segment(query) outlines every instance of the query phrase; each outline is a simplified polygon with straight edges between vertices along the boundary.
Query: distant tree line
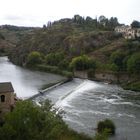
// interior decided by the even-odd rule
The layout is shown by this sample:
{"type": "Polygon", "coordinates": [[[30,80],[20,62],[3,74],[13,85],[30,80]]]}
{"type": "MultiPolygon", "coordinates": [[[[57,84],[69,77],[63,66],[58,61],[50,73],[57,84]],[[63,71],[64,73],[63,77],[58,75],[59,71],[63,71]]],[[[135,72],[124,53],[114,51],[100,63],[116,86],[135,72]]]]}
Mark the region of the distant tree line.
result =
{"type": "Polygon", "coordinates": [[[97,17],[93,19],[93,18],[89,16],[85,17],[83,17],[79,15],[73,15],[75,16],[71,19],[69,18],[61,19],[58,21],[50,22],[50,20],[47,24],[47,26],[45,25],[43,25],[43,28],[49,27],[48,28],[52,27],[53,24],[60,23],[75,23],[79,25],[79,26],[83,26],[83,27],[87,26],[88,27],[97,28],[105,30],[113,30],[117,25],[118,27],[119,23],[117,17],[112,17],[109,19],[107,18],[103,15],[99,16],[99,18],[97,18],[97,17]]]}
{"type": "Polygon", "coordinates": [[[36,29],[33,27],[27,27],[21,26],[7,25],[4,25],[0,26],[2,29],[6,29],[12,31],[22,31],[27,30],[36,29]]]}

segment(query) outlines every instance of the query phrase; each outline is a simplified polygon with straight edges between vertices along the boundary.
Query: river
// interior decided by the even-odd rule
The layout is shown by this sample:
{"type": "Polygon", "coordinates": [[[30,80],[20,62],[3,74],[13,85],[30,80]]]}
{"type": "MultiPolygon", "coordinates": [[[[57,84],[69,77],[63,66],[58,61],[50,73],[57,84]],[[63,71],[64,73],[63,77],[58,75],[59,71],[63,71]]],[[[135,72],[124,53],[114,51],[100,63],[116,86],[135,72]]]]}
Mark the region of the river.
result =
{"type": "Polygon", "coordinates": [[[91,80],[74,79],[73,81],[66,83],[47,92],[43,95],[38,97],[33,100],[39,103],[39,102],[44,101],[47,99],[51,100],[54,105],[54,107],[63,112],[62,116],[65,121],[70,127],[79,132],[83,132],[92,136],[92,135],[96,134],[95,129],[97,126],[97,122],[103,120],[107,118],[109,118],[114,121],[114,122],[116,126],[116,133],[115,137],[109,138],[112,140],[139,140],[140,134],[139,135],[140,129],[140,94],[139,92],[127,91],[116,85],[109,85],[105,83],[90,81],[91,80]]]}
{"type": "MultiPolygon", "coordinates": [[[[66,83],[46,92],[42,95],[35,98],[34,101],[39,103],[40,101],[44,101],[47,99],[51,100],[54,105],[54,107],[63,112],[63,119],[70,127],[79,132],[83,132],[92,136],[95,134],[95,129],[97,126],[97,122],[106,118],[109,118],[113,120],[116,126],[116,133],[115,137],[112,137],[111,140],[139,140],[140,134],[139,135],[140,129],[140,92],[136,92],[124,90],[120,87],[116,85],[110,85],[106,83],[90,81],[91,80],[74,79],[73,81],[66,83]]],[[[18,96],[24,97],[28,97],[36,93],[37,93],[39,87],[45,83],[52,81],[56,81],[64,78],[63,77],[51,74],[42,73],[21,68],[10,63],[6,57],[0,57],[0,81],[11,81],[16,91],[18,96]]]]}
{"type": "Polygon", "coordinates": [[[61,80],[66,79],[64,77],[57,75],[41,72],[37,71],[33,71],[23,68],[20,67],[15,65],[10,62],[9,61],[7,57],[0,57],[0,82],[12,82],[13,88],[14,86],[15,93],[16,93],[18,97],[23,98],[27,98],[36,94],[37,94],[39,89],[45,84],[57,82],[61,80]]]}

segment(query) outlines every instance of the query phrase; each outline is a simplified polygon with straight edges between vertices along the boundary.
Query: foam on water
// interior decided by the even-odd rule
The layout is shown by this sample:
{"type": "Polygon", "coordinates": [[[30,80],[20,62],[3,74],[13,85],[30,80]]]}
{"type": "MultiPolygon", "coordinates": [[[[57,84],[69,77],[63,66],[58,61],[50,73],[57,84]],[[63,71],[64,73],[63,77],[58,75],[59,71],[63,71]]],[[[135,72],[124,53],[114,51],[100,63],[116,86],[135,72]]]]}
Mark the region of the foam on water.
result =
{"type": "MultiPolygon", "coordinates": [[[[111,85],[105,85],[101,83],[98,83],[87,80],[80,80],[82,81],[78,84],[72,87],[70,86],[67,88],[65,87],[69,84],[62,86],[59,87],[62,88],[61,93],[60,92],[58,93],[59,88],[54,90],[50,93],[45,98],[49,97],[51,99],[58,97],[57,98],[56,102],[54,102],[54,108],[58,108],[58,112],[64,111],[64,114],[62,114],[63,118],[70,127],[78,131],[79,132],[84,132],[87,134],[93,134],[93,130],[90,129],[92,128],[96,128],[97,122],[106,118],[108,118],[112,119],[115,123],[117,127],[116,131],[116,136],[117,136],[115,140],[121,139],[124,135],[128,138],[130,139],[127,140],[133,140],[133,138],[129,138],[131,137],[130,130],[132,130],[134,139],[135,139],[139,138],[138,134],[136,133],[140,130],[139,128],[140,124],[139,107],[140,107],[139,102],[131,99],[132,98],[127,98],[128,96],[126,95],[131,95],[131,93],[121,89],[117,86],[111,85]]],[[[136,93],[134,94],[138,94],[140,93],[136,93]]]]}
{"type": "Polygon", "coordinates": [[[78,93],[82,93],[88,91],[86,90],[90,90],[96,87],[97,87],[97,83],[96,85],[95,83],[88,80],[84,80],[83,83],[82,83],[77,87],[68,93],[64,96],[59,99],[55,104],[56,107],[60,107],[61,105],[61,107],[70,106],[69,103],[69,101],[73,99],[74,98],[80,94],[78,93]]]}
{"type": "Polygon", "coordinates": [[[79,125],[81,128],[81,126],[84,127],[85,125],[79,121],[71,119],[72,118],[67,117],[66,118],[62,118],[66,121],[71,122],[75,124],[75,123],[79,125]]]}

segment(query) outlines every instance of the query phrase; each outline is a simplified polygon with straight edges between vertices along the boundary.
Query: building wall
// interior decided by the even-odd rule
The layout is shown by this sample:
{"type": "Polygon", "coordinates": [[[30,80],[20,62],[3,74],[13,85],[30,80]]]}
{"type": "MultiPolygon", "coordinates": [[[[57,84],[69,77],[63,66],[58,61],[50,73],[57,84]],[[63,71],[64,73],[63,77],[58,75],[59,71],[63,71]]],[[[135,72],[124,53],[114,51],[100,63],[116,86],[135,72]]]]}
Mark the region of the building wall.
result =
{"type": "Polygon", "coordinates": [[[89,78],[88,77],[87,71],[74,71],[74,76],[80,78],[85,79],[89,78]]]}
{"type": "Polygon", "coordinates": [[[136,78],[131,77],[127,74],[126,73],[122,73],[119,75],[117,75],[113,73],[96,72],[95,71],[94,77],[88,77],[87,71],[75,71],[74,73],[75,77],[86,79],[88,79],[88,78],[93,80],[102,81],[108,82],[111,83],[122,83],[130,81],[132,81],[136,78]]]}
{"type": "Polygon", "coordinates": [[[116,83],[118,82],[117,76],[113,75],[115,74],[105,73],[95,73],[95,79],[101,81],[111,82],[116,83]]]}
{"type": "Polygon", "coordinates": [[[2,103],[0,99],[0,110],[3,114],[4,113],[11,111],[11,107],[14,106],[15,102],[14,101],[14,97],[15,99],[14,93],[0,93],[0,98],[2,94],[3,95],[5,96],[5,101],[3,102],[2,103]]]}
{"type": "Polygon", "coordinates": [[[115,31],[123,34],[124,38],[129,39],[135,39],[136,37],[140,37],[140,29],[138,28],[131,28],[131,26],[119,26],[115,28],[115,31]]]}

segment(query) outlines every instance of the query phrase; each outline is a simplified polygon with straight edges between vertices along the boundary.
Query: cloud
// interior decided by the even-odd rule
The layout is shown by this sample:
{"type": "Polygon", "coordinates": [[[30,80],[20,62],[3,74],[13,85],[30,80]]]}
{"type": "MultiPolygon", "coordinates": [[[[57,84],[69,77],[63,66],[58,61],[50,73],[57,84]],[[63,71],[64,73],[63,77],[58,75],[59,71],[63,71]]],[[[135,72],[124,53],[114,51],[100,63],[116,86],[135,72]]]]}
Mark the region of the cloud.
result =
{"type": "Polygon", "coordinates": [[[12,21],[12,20],[16,21],[14,20],[23,20],[23,17],[22,16],[12,15],[7,15],[3,18],[6,20],[12,21]]]}
{"type": "Polygon", "coordinates": [[[131,22],[132,22],[133,19],[138,20],[140,20],[140,16],[139,15],[140,11],[139,4],[140,6],[140,1],[138,0],[86,0],[36,0],[0,0],[1,4],[0,13],[0,24],[10,24],[30,26],[41,26],[49,21],[59,20],[59,19],[68,17],[69,18],[73,17],[73,15],[78,14],[85,17],[86,16],[90,16],[93,18],[96,16],[105,15],[108,19],[112,16],[118,17],[119,21],[127,24],[131,22]]]}

